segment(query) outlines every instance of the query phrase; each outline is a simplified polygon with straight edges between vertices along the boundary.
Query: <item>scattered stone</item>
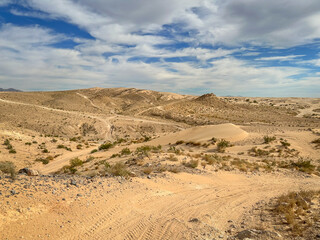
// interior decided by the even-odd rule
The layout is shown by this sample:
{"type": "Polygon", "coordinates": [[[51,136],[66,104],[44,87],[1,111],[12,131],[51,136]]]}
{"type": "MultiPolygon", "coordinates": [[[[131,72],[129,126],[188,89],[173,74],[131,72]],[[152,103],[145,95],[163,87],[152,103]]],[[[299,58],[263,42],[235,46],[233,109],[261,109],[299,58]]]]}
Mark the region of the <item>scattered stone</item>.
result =
{"type": "Polygon", "coordinates": [[[15,195],[16,193],[17,192],[13,189],[10,191],[11,195],[15,195]]]}

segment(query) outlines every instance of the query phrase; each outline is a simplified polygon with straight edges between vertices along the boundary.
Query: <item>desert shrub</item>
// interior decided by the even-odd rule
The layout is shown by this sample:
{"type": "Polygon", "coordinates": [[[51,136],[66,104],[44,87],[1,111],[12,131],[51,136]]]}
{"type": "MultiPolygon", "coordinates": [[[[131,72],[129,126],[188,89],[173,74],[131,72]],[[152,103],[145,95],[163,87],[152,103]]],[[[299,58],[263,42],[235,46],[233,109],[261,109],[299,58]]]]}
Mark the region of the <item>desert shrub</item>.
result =
{"type": "MultiPolygon", "coordinates": [[[[308,214],[308,210],[311,208],[312,200],[319,198],[320,191],[303,191],[299,192],[291,192],[287,194],[280,196],[276,201],[274,205],[271,209],[274,213],[284,218],[284,219],[289,226],[291,231],[290,233],[294,236],[302,236],[303,234],[312,224],[306,224],[305,219],[306,214],[308,214]]],[[[311,221],[316,220],[315,216],[309,216],[311,221]]],[[[309,212],[309,215],[312,214],[312,212],[309,212]]]]}
{"type": "Polygon", "coordinates": [[[310,143],[317,145],[316,146],[318,149],[320,146],[320,138],[314,140],[310,143]]]}
{"type": "Polygon", "coordinates": [[[117,164],[111,165],[108,163],[105,164],[106,171],[113,176],[119,176],[128,177],[130,176],[130,172],[127,169],[126,165],[122,163],[118,162],[117,164]]]}
{"type": "Polygon", "coordinates": [[[5,139],[4,143],[2,144],[7,146],[10,145],[10,140],[9,139],[5,139]]]}
{"type": "Polygon", "coordinates": [[[162,147],[161,145],[155,146],[143,145],[145,146],[138,147],[135,152],[137,154],[141,156],[147,156],[147,157],[149,156],[149,152],[153,152],[155,153],[160,152],[160,151],[162,147]]]}
{"type": "Polygon", "coordinates": [[[284,141],[280,141],[281,145],[286,148],[290,146],[292,144],[288,143],[285,139],[284,141]]]}
{"type": "Polygon", "coordinates": [[[110,158],[114,158],[122,156],[119,154],[112,154],[110,158]]]}
{"type": "Polygon", "coordinates": [[[180,145],[186,143],[182,140],[180,140],[176,142],[176,145],[180,145]]]}
{"type": "Polygon", "coordinates": [[[8,161],[3,161],[5,162],[0,162],[0,171],[2,171],[4,173],[10,174],[11,179],[13,179],[13,181],[16,177],[16,168],[14,164],[12,162],[8,161]]]}
{"type": "Polygon", "coordinates": [[[9,150],[9,153],[12,154],[16,154],[16,150],[12,148],[12,149],[9,150]]]}
{"type": "Polygon", "coordinates": [[[217,138],[213,137],[212,137],[210,141],[213,145],[214,144],[219,140],[217,138]]]}
{"type": "Polygon", "coordinates": [[[83,161],[78,158],[73,158],[75,159],[71,159],[70,162],[70,166],[73,167],[82,166],[83,165],[83,161]]]}
{"type": "Polygon", "coordinates": [[[276,140],[276,137],[275,136],[269,137],[271,136],[265,136],[263,137],[264,141],[264,144],[270,144],[268,143],[272,142],[276,140]]]}
{"type": "Polygon", "coordinates": [[[42,152],[45,153],[49,153],[48,149],[45,148],[45,150],[44,148],[42,152]]]}
{"type": "Polygon", "coordinates": [[[183,165],[187,167],[194,168],[198,167],[199,163],[199,160],[191,160],[188,162],[185,161],[181,163],[183,164],[183,165]]]}
{"type": "Polygon", "coordinates": [[[171,153],[168,160],[173,161],[178,161],[178,158],[176,157],[172,154],[171,153]]]}
{"type": "Polygon", "coordinates": [[[82,149],[82,145],[80,144],[79,144],[75,147],[78,149],[82,149]]]}
{"type": "Polygon", "coordinates": [[[186,142],[186,145],[188,145],[196,147],[201,146],[201,143],[192,141],[188,141],[190,142],[186,142]]]}
{"type": "Polygon", "coordinates": [[[115,145],[113,143],[109,142],[102,144],[99,146],[99,150],[107,150],[113,147],[115,145]]]}
{"type": "Polygon", "coordinates": [[[37,162],[41,162],[46,165],[47,164],[49,163],[49,159],[43,158],[39,158],[35,160],[37,162]]]}
{"type": "Polygon", "coordinates": [[[130,155],[131,153],[130,149],[129,148],[125,148],[121,150],[120,154],[123,155],[130,155]]]}
{"type": "Polygon", "coordinates": [[[177,148],[174,146],[170,146],[170,149],[169,147],[168,152],[170,152],[174,153],[178,155],[180,155],[182,150],[178,148],[177,148]]]}
{"type": "Polygon", "coordinates": [[[249,148],[248,152],[250,155],[260,157],[267,156],[271,153],[269,151],[257,148],[258,147],[254,147],[250,149],[249,148]]]}
{"type": "Polygon", "coordinates": [[[91,151],[91,155],[92,154],[96,152],[98,152],[98,149],[94,149],[91,151]]]}
{"type": "Polygon", "coordinates": [[[27,145],[31,146],[33,144],[30,142],[26,142],[25,145],[27,145]]]}
{"type": "Polygon", "coordinates": [[[217,151],[220,152],[225,152],[225,150],[227,147],[231,147],[232,145],[229,141],[222,139],[218,142],[217,147],[217,151]]]}
{"type": "Polygon", "coordinates": [[[167,170],[170,172],[175,173],[179,173],[180,171],[180,169],[176,166],[170,166],[170,168],[169,166],[167,170]]]}

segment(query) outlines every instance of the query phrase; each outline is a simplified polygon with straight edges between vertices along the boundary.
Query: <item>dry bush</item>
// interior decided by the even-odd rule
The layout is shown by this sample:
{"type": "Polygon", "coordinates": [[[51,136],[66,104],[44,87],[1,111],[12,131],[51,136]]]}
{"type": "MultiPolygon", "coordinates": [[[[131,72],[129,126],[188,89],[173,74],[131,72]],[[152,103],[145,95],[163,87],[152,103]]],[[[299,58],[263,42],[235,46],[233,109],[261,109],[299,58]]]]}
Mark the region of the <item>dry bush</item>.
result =
{"type": "Polygon", "coordinates": [[[232,145],[229,141],[222,139],[218,142],[217,147],[217,151],[222,153],[225,152],[225,151],[227,147],[231,147],[232,145]]]}
{"type": "Polygon", "coordinates": [[[10,174],[11,179],[16,179],[16,168],[14,164],[15,163],[13,163],[9,161],[3,161],[5,162],[0,162],[0,171],[4,173],[10,174]]]}
{"type": "Polygon", "coordinates": [[[194,168],[198,167],[199,163],[199,160],[190,160],[189,162],[183,161],[182,164],[187,167],[194,168]]]}
{"type": "Polygon", "coordinates": [[[127,169],[127,166],[125,164],[118,162],[117,164],[111,165],[107,163],[105,165],[106,171],[113,176],[118,176],[127,177],[125,178],[130,177],[130,173],[127,169]]]}

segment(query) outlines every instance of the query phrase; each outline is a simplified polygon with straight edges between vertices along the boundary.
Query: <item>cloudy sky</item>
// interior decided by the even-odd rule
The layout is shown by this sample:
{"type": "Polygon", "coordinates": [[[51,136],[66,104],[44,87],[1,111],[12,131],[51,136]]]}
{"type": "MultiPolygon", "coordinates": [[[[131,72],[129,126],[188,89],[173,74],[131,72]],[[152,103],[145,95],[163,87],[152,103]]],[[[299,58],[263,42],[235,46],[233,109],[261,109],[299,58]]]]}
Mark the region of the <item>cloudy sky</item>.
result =
{"type": "Polygon", "coordinates": [[[266,1],[256,0],[0,0],[0,87],[5,88],[11,87],[26,90],[59,90],[94,87],[132,87],[197,95],[210,92],[220,95],[320,97],[320,0],[270,0],[266,1]]]}

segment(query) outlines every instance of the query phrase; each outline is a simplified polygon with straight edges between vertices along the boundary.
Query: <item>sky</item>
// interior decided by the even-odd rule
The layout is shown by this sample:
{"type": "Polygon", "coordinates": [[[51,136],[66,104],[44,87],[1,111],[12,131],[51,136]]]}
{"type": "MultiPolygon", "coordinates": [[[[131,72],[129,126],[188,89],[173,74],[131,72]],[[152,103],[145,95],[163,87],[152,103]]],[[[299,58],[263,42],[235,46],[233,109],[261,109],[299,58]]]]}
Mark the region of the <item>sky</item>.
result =
{"type": "Polygon", "coordinates": [[[220,96],[310,97],[320,97],[320,0],[270,0],[266,1],[256,0],[0,0],[0,88],[16,88],[26,91],[51,90],[63,90],[96,87],[130,87],[197,95],[212,92],[220,96]]]}

